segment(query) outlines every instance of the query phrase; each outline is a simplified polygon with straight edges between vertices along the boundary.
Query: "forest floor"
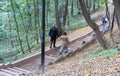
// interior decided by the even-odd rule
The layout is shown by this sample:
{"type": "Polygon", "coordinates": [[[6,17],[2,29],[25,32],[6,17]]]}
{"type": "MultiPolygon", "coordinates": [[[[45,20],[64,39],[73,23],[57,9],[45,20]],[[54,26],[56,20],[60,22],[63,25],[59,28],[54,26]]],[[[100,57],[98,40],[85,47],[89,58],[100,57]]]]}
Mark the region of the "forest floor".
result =
{"type": "MultiPolygon", "coordinates": [[[[62,61],[51,65],[47,65],[45,68],[45,76],[120,76],[120,51],[119,53],[120,47],[119,48],[120,44],[120,40],[119,36],[120,37],[117,25],[115,25],[113,35],[114,39],[116,43],[113,44],[110,38],[109,32],[107,32],[104,36],[107,41],[109,48],[108,50],[102,50],[101,46],[100,45],[97,40],[93,43],[88,46],[88,47],[84,49],[80,52],[76,53],[74,56],[68,57],[63,60],[62,61]]],[[[68,34],[69,38],[72,39],[74,37],[76,37],[90,31],[91,30],[93,30],[89,27],[85,27],[85,28],[73,31],[68,34]]],[[[96,22],[99,24],[102,22],[100,21],[96,22]]]]}
{"type": "MultiPolygon", "coordinates": [[[[45,76],[120,76],[120,54],[118,50],[119,48],[120,43],[119,45],[119,43],[111,44],[111,40],[109,36],[109,32],[108,31],[105,35],[105,37],[108,43],[109,47],[109,49],[107,50],[102,50],[102,49],[98,42],[97,43],[97,39],[93,44],[91,44],[86,48],[80,52],[77,53],[73,56],[66,58],[62,61],[61,62],[50,65],[47,65],[45,68],[45,76]]],[[[115,41],[118,42],[120,41],[117,27],[115,27],[113,32],[115,41]]],[[[83,28],[82,32],[80,30],[77,30],[71,33],[74,33],[73,35],[78,34],[79,34],[83,32],[84,33],[86,29],[87,31],[92,30],[88,27],[84,28],[83,28]]],[[[68,35],[72,37],[73,37],[72,34],[68,35]]],[[[115,26],[117,26],[116,24],[115,26]]]]}
{"type": "MultiPolygon", "coordinates": [[[[109,32],[107,32],[104,36],[107,41],[107,46],[108,44],[109,48],[108,50],[103,50],[97,40],[93,43],[91,44],[86,48],[72,56],[66,58],[60,62],[45,66],[45,76],[120,76],[120,52],[119,54],[120,46],[119,48],[120,43],[117,42],[120,42],[119,33],[119,32],[116,26],[117,26],[116,24],[114,30],[113,35],[114,39],[116,43],[114,45],[112,42],[109,35],[109,32]]],[[[90,27],[86,27],[84,28],[69,32],[68,35],[70,40],[71,40],[76,37],[81,35],[81,36],[85,34],[86,33],[90,32],[92,29],[90,27]]],[[[58,41],[56,46],[61,45],[60,41],[58,41]]],[[[101,21],[98,21],[97,24],[101,24],[101,21]]],[[[46,49],[49,49],[49,46],[47,46],[46,49]]],[[[37,71],[40,72],[40,70],[37,71]]]]}

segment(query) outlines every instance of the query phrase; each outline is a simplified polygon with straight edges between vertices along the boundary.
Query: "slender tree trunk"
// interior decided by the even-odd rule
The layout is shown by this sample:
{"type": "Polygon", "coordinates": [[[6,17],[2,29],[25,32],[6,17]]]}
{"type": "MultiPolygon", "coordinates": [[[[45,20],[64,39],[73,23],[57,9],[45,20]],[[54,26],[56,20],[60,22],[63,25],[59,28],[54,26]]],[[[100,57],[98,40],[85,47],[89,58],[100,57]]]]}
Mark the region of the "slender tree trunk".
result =
{"type": "Polygon", "coordinates": [[[78,0],[76,1],[77,5],[77,10],[79,7],[79,1],[78,0]]]}
{"type": "Polygon", "coordinates": [[[41,32],[40,27],[41,29],[40,20],[41,22],[40,18],[41,20],[40,15],[40,5],[41,7],[40,2],[41,1],[37,0],[37,20],[38,24],[37,22],[38,26],[38,30],[39,34],[38,32],[39,37],[38,38],[40,37],[41,39],[41,32]]]}
{"type": "MultiPolygon", "coordinates": [[[[39,11],[40,13],[39,6],[40,8],[39,3],[39,1],[37,0],[36,3],[36,10],[37,22],[37,28],[40,28],[39,25],[40,27],[40,23],[38,22],[40,22],[39,18],[40,20],[39,11]]],[[[37,33],[38,31],[37,35],[37,39],[38,39],[37,43],[39,43],[39,31],[40,33],[39,29],[36,30],[38,30],[37,33]]]]}
{"type": "Polygon", "coordinates": [[[113,0],[114,5],[115,7],[116,17],[118,25],[119,30],[120,32],[120,0],[113,0]]]}
{"type": "Polygon", "coordinates": [[[65,11],[63,17],[63,25],[64,27],[66,23],[66,19],[68,14],[68,0],[65,0],[65,11]]]}
{"type": "Polygon", "coordinates": [[[71,16],[73,16],[73,0],[72,0],[71,5],[71,16]]]}
{"type": "Polygon", "coordinates": [[[86,0],[86,7],[88,10],[88,3],[89,5],[88,1],[89,0],[86,0]]]}
{"type": "Polygon", "coordinates": [[[118,28],[120,31],[120,27],[119,24],[120,26],[118,15],[117,17],[117,13],[115,13],[116,17],[116,23],[117,21],[118,28]]]}
{"type": "Polygon", "coordinates": [[[46,23],[47,27],[49,24],[48,23],[49,19],[48,18],[49,14],[49,10],[50,0],[48,0],[47,3],[46,15],[46,20],[47,18],[46,23]]]}
{"type": "Polygon", "coordinates": [[[15,10],[13,5],[13,1],[11,0],[10,0],[13,12],[13,16],[16,24],[16,29],[18,37],[19,40],[22,53],[24,54],[22,42],[20,36],[18,27],[18,23],[16,19],[16,15],[15,10]]]}
{"type": "Polygon", "coordinates": [[[93,11],[94,11],[96,7],[95,6],[95,1],[97,0],[93,0],[93,11]]]}
{"type": "Polygon", "coordinates": [[[38,14],[37,16],[38,11],[37,8],[38,8],[36,0],[33,0],[34,6],[34,24],[36,31],[35,40],[36,38],[37,45],[39,43],[38,32],[38,23],[37,20],[38,22],[37,18],[38,14]]]}
{"type": "Polygon", "coordinates": [[[98,8],[100,8],[100,0],[96,0],[98,1],[98,8]]]}
{"type": "Polygon", "coordinates": [[[86,0],[85,5],[88,12],[90,13],[89,1],[90,3],[91,1],[90,0],[86,0]]]}
{"type": "Polygon", "coordinates": [[[90,0],[89,0],[88,7],[89,13],[91,12],[90,8],[91,10],[91,5],[92,5],[90,0]]]}
{"type": "Polygon", "coordinates": [[[69,14],[68,17],[68,23],[67,21],[68,25],[68,27],[70,23],[69,20],[69,14]]]}
{"type": "Polygon", "coordinates": [[[115,8],[113,14],[112,18],[112,22],[111,31],[113,31],[113,29],[115,18],[115,8]]]}
{"type": "Polygon", "coordinates": [[[110,13],[109,12],[107,3],[105,4],[106,6],[106,14],[109,24],[108,28],[109,26],[110,37],[113,43],[114,43],[114,41],[112,33],[111,26],[112,26],[111,23],[110,13]]]}
{"type": "Polygon", "coordinates": [[[85,18],[85,19],[91,28],[95,31],[96,35],[97,38],[100,44],[103,48],[103,49],[107,49],[107,46],[105,42],[106,42],[103,38],[102,34],[101,33],[97,24],[93,22],[91,18],[89,13],[87,11],[83,0],[79,0],[82,11],[85,18]]]}
{"type": "Polygon", "coordinates": [[[31,53],[30,43],[29,45],[28,37],[29,29],[32,23],[31,24],[31,19],[30,8],[29,1],[27,0],[27,9],[28,11],[27,10],[28,14],[27,12],[28,16],[29,21],[28,19],[28,24],[26,28],[26,34],[27,32],[26,37],[27,41],[26,39],[27,43],[28,49],[31,53]]]}
{"type": "Polygon", "coordinates": [[[55,13],[56,21],[56,25],[60,36],[61,35],[62,35],[63,30],[62,29],[61,25],[60,20],[58,9],[58,0],[54,0],[55,2],[55,13]]]}

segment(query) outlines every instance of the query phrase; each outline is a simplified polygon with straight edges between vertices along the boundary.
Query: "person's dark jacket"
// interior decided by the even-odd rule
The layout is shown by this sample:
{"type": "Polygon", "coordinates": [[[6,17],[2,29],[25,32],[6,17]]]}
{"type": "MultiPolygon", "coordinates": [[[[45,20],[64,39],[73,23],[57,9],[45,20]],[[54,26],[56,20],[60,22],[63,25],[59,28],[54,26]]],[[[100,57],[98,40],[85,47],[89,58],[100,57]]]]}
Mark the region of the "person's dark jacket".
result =
{"type": "Polygon", "coordinates": [[[50,28],[49,35],[52,39],[56,39],[58,36],[58,29],[54,26],[53,26],[50,28]]]}
{"type": "Polygon", "coordinates": [[[107,23],[106,17],[103,17],[102,19],[102,23],[107,23]]]}

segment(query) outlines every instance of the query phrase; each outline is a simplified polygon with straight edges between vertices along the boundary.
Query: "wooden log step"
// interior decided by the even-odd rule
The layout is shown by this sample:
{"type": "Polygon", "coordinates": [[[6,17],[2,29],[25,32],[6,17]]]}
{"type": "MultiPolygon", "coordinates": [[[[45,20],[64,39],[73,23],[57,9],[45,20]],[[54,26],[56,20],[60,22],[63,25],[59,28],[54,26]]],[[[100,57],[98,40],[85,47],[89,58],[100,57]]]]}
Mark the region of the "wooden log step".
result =
{"type": "Polygon", "coordinates": [[[18,76],[18,73],[5,69],[1,69],[1,71],[5,72],[14,76],[18,76]]]}
{"type": "Polygon", "coordinates": [[[17,73],[21,75],[22,74],[24,74],[24,72],[19,70],[17,70],[13,68],[6,68],[9,70],[17,73]]]}
{"type": "Polygon", "coordinates": [[[13,67],[14,69],[24,72],[26,74],[32,73],[30,71],[23,69],[17,67],[13,67]]]}
{"type": "Polygon", "coordinates": [[[14,75],[6,73],[7,72],[1,71],[0,72],[0,76],[14,76],[14,75]]]}
{"type": "Polygon", "coordinates": [[[51,57],[51,56],[46,55],[44,56],[50,59],[55,60],[56,58],[55,57],[51,57]]]}

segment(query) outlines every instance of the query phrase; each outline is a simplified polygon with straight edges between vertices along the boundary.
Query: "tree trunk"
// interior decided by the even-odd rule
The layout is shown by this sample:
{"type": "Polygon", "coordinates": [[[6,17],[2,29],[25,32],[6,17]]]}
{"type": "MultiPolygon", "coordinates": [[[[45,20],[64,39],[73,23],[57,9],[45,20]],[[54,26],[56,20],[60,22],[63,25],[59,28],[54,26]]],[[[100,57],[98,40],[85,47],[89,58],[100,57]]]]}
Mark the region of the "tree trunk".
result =
{"type": "Polygon", "coordinates": [[[16,19],[16,15],[15,10],[13,5],[13,1],[11,0],[10,0],[13,12],[13,16],[16,24],[16,29],[18,37],[19,40],[22,53],[24,54],[24,52],[22,42],[20,36],[18,27],[18,23],[16,19]]]}
{"type": "Polygon", "coordinates": [[[91,10],[89,9],[91,9],[91,5],[92,5],[90,0],[89,0],[88,5],[88,10],[90,14],[91,10]]]}
{"type": "Polygon", "coordinates": [[[40,32],[38,28],[41,28],[39,27],[40,23],[39,24],[40,20],[39,21],[40,18],[39,13],[39,9],[40,5],[39,7],[39,1],[37,0],[36,3],[36,10],[37,22],[37,31],[38,29],[37,33],[38,31],[37,35],[37,39],[38,39],[37,43],[39,43],[39,32],[40,32]]]}
{"type": "Polygon", "coordinates": [[[111,28],[112,28],[111,20],[110,15],[108,8],[108,4],[106,3],[105,2],[106,8],[106,14],[109,24],[108,28],[109,26],[110,37],[113,43],[114,43],[114,41],[111,28]]]}
{"type": "Polygon", "coordinates": [[[93,0],[93,11],[94,11],[96,7],[95,6],[95,1],[97,0],[93,0]]]}
{"type": "Polygon", "coordinates": [[[90,13],[89,1],[90,3],[91,1],[90,0],[86,0],[86,1],[85,5],[88,12],[90,13]]]}
{"type": "Polygon", "coordinates": [[[115,9],[117,20],[119,30],[120,32],[120,0],[113,0],[113,1],[115,8],[115,9]]]}
{"type": "Polygon", "coordinates": [[[76,5],[77,3],[77,9],[79,9],[79,1],[77,0],[76,3],[77,1],[76,5]]]}
{"type": "Polygon", "coordinates": [[[100,8],[100,0],[96,0],[98,1],[98,8],[100,8]]]}
{"type": "Polygon", "coordinates": [[[89,6],[87,5],[89,5],[88,0],[86,0],[86,8],[88,9],[89,6]]]}
{"type": "Polygon", "coordinates": [[[65,3],[65,8],[64,12],[65,10],[63,17],[63,25],[64,27],[66,23],[66,19],[68,14],[68,0],[66,0],[65,3]]]}
{"type": "Polygon", "coordinates": [[[27,43],[27,44],[29,52],[31,52],[30,44],[29,43],[28,38],[28,34],[30,26],[32,23],[31,24],[31,19],[30,8],[29,1],[27,0],[27,11],[28,13],[27,12],[28,16],[29,21],[28,19],[28,24],[26,28],[26,34],[27,32],[26,37],[27,41],[26,39],[27,43]]]}
{"type": "Polygon", "coordinates": [[[71,5],[71,16],[73,16],[73,0],[72,0],[71,5]]]}
{"type": "Polygon", "coordinates": [[[62,35],[63,30],[62,29],[61,25],[60,20],[58,9],[58,0],[54,0],[55,2],[55,13],[56,21],[56,25],[60,36],[61,35],[62,35]]]}
{"type": "Polygon", "coordinates": [[[97,39],[102,47],[104,48],[102,49],[107,49],[107,46],[105,42],[106,42],[103,38],[102,34],[101,33],[97,24],[93,22],[91,18],[89,13],[87,11],[83,0],[79,0],[82,11],[85,18],[85,19],[91,28],[95,31],[97,39]]]}
{"type": "Polygon", "coordinates": [[[118,28],[120,31],[120,27],[119,24],[120,26],[119,19],[116,12],[115,11],[116,20],[118,27],[118,28]]]}
{"type": "Polygon", "coordinates": [[[38,20],[37,16],[38,18],[37,12],[38,14],[38,9],[37,11],[38,6],[36,0],[33,0],[34,6],[34,24],[36,31],[35,40],[36,38],[37,45],[39,43],[38,32],[38,23],[37,20],[38,22],[37,18],[38,20]]]}
{"type": "Polygon", "coordinates": [[[46,15],[46,20],[47,18],[46,23],[47,27],[49,24],[48,23],[49,19],[48,18],[49,14],[49,10],[50,6],[49,8],[50,2],[50,0],[48,0],[47,3],[46,15]]]}

